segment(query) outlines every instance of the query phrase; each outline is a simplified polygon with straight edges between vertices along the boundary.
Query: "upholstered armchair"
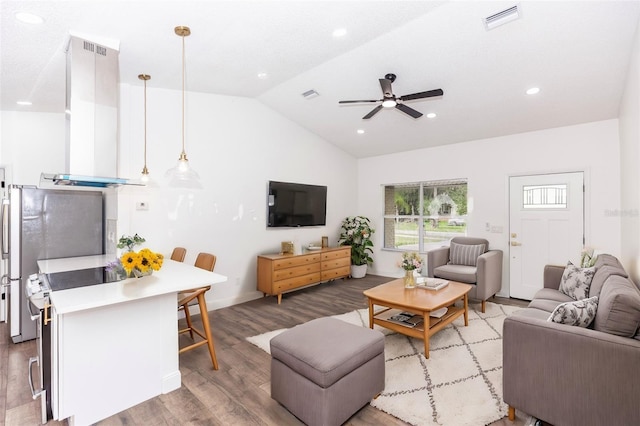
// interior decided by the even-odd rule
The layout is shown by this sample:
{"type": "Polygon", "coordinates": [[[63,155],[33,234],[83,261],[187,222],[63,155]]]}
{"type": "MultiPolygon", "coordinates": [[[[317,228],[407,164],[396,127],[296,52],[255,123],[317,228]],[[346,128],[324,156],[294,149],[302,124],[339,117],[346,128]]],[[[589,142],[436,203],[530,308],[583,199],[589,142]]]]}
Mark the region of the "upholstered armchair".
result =
{"type": "Polygon", "coordinates": [[[482,304],[481,309],[484,314],[486,300],[493,296],[501,289],[502,281],[502,264],[503,254],[501,250],[488,250],[489,245],[487,239],[468,237],[453,237],[450,243],[450,247],[443,247],[427,252],[427,276],[434,277],[471,284],[474,286],[468,294],[469,299],[480,299],[482,304]]]}

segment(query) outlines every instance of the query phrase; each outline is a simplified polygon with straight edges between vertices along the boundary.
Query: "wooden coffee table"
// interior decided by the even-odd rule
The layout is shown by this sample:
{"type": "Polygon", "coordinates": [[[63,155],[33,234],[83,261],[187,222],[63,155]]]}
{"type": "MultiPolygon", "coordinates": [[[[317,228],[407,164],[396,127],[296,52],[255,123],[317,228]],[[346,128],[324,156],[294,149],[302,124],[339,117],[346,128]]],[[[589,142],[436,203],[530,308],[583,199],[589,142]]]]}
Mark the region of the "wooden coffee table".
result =
{"type": "Polygon", "coordinates": [[[422,288],[404,289],[404,279],[400,278],[362,292],[368,298],[369,312],[369,324],[371,329],[376,324],[402,334],[424,340],[425,357],[429,359],[429,338],[459,317],[464,314],[465,326],[468,326],[468,292],[472,289],[471,285],[452,281],[446,287],[435,291],[422,288]],[[391,309],[404,311],[419,315],[422,315],[423,323],[413,327],[406,326],[386,319],[389,315],[391,309]],[[430,317],[430,313],[446,306],[448,311],[440,318],[430,317]],[[374,313],[374,304],[387,308],[374,313]],[[458,300],[463,300],[463,308],[453,305],[458,300]]]}

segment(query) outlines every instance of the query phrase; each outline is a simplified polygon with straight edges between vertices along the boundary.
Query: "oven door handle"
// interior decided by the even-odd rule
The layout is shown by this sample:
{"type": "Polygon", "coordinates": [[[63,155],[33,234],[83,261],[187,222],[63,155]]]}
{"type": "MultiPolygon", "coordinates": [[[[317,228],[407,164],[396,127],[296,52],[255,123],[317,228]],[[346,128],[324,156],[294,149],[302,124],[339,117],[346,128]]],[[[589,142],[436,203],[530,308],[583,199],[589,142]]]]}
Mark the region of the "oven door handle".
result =
{"type": "Polygon", "coordinates": [[[33,400],[37,399],[42,394],[44,390],[41,388],[36,391],[34,387],[33,380],[33,376],[32,372],[33,368],[33,364],[36,363],[39,365],[39,357],[35,356],[37,357],[30,357],[29,360],[28,371],[28,375],[29,383],[33,400]]]}
{"type": "Polygon", "coordinates": [[[30,318],[32,321],[36,321],[40,319],[41,314],[39,310],[38,311],[38,312],[34,314],[32,309],[32,305],[33,305],[30,300],[28,304],[27,302],[28,311],[29,309],[30,318]]]}

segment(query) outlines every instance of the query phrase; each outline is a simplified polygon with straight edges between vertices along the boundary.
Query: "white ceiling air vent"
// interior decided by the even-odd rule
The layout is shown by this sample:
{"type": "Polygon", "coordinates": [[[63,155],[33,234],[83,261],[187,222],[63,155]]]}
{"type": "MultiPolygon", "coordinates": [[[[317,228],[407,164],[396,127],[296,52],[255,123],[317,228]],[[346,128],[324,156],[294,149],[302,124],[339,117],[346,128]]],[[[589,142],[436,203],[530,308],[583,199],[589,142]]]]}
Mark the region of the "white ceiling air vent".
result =
{"type": "Polygon", "coordinates": [[[520,4],[513,6],[509,8],[493,14],[483,19],[486,30],[490,30],[502,25],[520,18],[521,17],[520,4]]]}
{"type": "Polygon", "coordinates": [[[311,99],[316,97],[320,94],[316,91],[312,89],[302,93],[302,96],[306,99],[311,99]]]}

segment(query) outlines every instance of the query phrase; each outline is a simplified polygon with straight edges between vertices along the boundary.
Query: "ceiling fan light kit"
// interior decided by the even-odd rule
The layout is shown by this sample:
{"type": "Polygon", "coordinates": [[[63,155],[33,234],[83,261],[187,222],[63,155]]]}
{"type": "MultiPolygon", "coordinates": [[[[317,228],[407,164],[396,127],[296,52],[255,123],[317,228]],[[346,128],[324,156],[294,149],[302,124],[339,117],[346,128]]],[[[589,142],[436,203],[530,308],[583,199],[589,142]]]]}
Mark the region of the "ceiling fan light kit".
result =
{"type": "Polygon", "coordinates": [[[351,100],[339,101],[339,104],[368,103],[376,103],[380,102],[380,105],[376,106],[373,110],[363,117],[363,119],[369,119],[379,112],[382,108],[395,108],[408,115],[416,119],[422,116],[423,114],[403,103],[409,101],[433,97],[442,96],[444,93],[442,89],[437,89],[421,92],[396,97],[392,90],[392,83],[396,80],[396,75],[392,73],[387,73],[383,79],[378,79],[383,93],[383,98],[378,100],[351,100]]]}

